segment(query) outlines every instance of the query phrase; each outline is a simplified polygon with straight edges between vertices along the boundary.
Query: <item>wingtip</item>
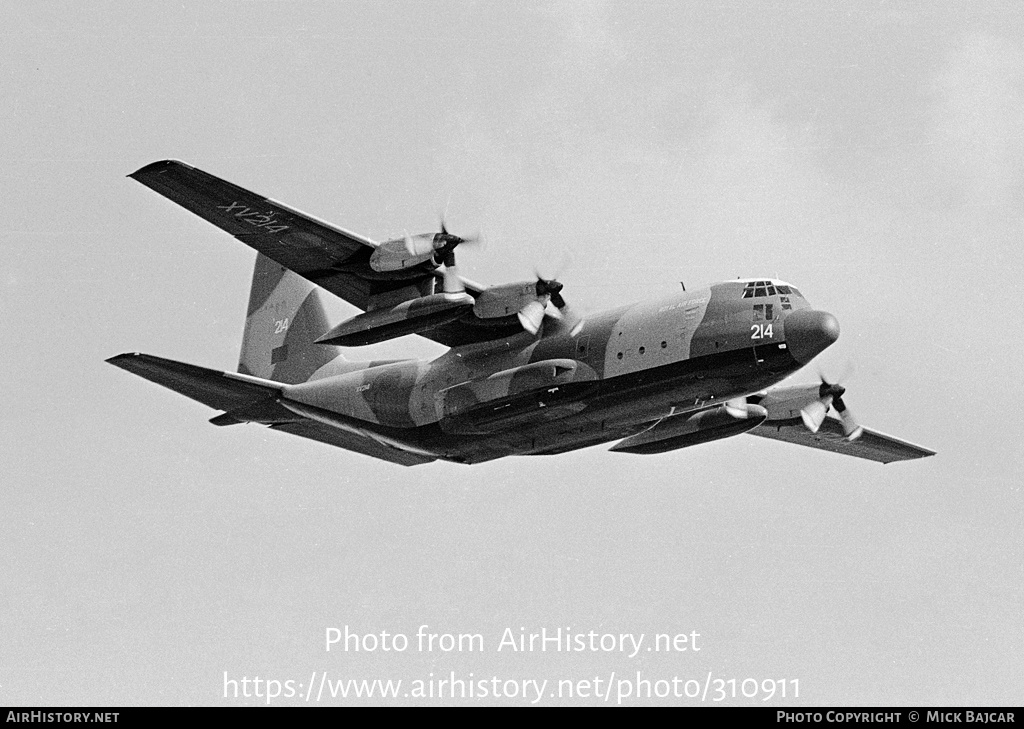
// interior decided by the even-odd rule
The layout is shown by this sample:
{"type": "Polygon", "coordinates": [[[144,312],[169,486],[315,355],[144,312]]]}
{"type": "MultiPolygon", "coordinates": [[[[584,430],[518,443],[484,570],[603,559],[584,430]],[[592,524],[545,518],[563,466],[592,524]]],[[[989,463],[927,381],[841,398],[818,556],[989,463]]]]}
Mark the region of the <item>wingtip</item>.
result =
{"type": "Polygon", "coordinates": [[[165,159],[150,163],[127,175],[128,178],[137,179],[152,174],[159,174],[172,167],[183,167],[192,169],[190,166],[179,160],[173,159],[165,159]]]}
{"type": "Polygon", "coordinates": [[[116,366],[120,366],[127,361],[137,359],[143,356],[141,352],[128,352],[119,354],[106,359],[105,362],[116,366]]]}

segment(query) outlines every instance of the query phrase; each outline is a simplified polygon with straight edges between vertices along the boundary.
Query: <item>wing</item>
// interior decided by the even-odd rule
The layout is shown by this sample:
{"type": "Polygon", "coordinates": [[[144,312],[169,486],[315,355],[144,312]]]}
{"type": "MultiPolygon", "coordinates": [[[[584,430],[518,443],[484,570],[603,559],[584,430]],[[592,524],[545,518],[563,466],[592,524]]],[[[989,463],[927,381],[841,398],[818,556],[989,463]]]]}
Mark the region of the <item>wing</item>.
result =
{"type": "Polygon", "coordinates": [[[129,176],[225,231],[239,240],[361,309],[367,309],[373,286],[348,271],[361,258],[367,259],[375,244],[371,240],[334,226],[178,161],[164,160],[147,165],[129,176]]]}
{"type": "MultiPolygon", "coordinates": [[[[392,306],[407,300],[430,294],[440,276],[432,264],[385,272],[373,271],[368,262],[378,244],[370,239],[340,228],[178,161],[162,160],[145,166],[129,176],[235,237],[273,260],[364,311],[384,305],[392,306]]],[[[473,324],[471,313],[464,322],[451,322],[420,334],[448,346],[489,340],[509,333],[473,324]]],[[[481,287],[467,282],[466,291],[475,298],[481,293],[481,287]]]]}
{"type": "Polygon", "coordinates": [[[749,432],[750,434],[810,447],[853,456],[883,463],[921,458],[934,455],[934,451],[919,446],[865,427],[861,436],[853,442],[846,439],[841,421],[830,414],[823,422],[817,433],[810,433],[799,418],[782,421],[767,421],[749,432]]]}
{"type": "Polygon", "coordinates": [[[244,422],[256,422],[268,425],[274,430],[283,431],[401,465],[408,466],[431,462],[434,458],[387,446],[374,439],[336,428],[301,417],[279,404],[282,384],[235,373],[223,372],[150,355],[134,353],[118,355],[107,360],[111,364],[175,391],[208,406],[225,412],[209,421],[216,425],[229,425],[244,422]]]}

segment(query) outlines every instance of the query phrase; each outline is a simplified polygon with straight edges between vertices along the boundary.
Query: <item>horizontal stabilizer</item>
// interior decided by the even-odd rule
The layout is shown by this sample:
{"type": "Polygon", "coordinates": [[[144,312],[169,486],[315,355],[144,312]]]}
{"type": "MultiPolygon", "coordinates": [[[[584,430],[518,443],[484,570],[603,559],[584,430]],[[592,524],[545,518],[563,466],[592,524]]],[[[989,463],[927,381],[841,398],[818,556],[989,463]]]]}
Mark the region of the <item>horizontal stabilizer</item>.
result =
{"type": "Polygon", "coordinates": [[[230,411],[237,410],[269,397],[279,395],[281,391],[279,384],[250,377],[220,371],[140,353],[126,353],[110,358],[107,362],[218,410],[230,411]]]}
{"type": "Polygon", "coordinates": [[[355,420],[337,416],[348,427],[348,431],[312,420],[281,405],[282,384],[245,375],[220,371],[140,353],[126,353],[107,359],[109,363],[213,408],[226,411],[209,422],[220,426],[246,422],[258,422],[270,425],[272,429],[290,433],[401,465],[410,466],[434,461],[437,457],[423,453],[416,453],[380,442],[378,438],[356,432],[355,420]]]}

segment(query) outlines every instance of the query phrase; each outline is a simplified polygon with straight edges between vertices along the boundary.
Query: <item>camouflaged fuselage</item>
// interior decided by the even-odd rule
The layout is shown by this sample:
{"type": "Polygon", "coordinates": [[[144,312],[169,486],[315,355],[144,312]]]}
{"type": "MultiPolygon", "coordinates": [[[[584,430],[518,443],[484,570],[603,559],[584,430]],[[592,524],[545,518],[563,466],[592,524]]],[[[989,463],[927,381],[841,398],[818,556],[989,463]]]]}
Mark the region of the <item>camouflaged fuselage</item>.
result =
{"type": "Polygon", "coordinates": [[[436,360],[391,363],[325,377],[317,373],[311,381],[286,387],[285,394],[289,399],[372,424],[386,437],[449,460],[477,462],[514,454],[558,453],[639,433],[666,416],[696,410],[771,386],[801,367],[785,341],[786,316],[809,306],[798,293],[789,294],[785,310],[778,295],[756,299],[743,298],[744,282],[735,281],[622,307],[587,318],[583,329],[574,335],[554,319],[540,338],[525,332],[486,344],[453,348],[436,360]],[[770,319],[755,315],[755,306],[770,305],[770,319]]]}
{"type": "Polygon", "coordinates": [[[837,383],[786,386],[759,393],[812,360],[839,337],[839,324],[830,313],[812,310],[794,287],[769,280],[732,281],[590,316],[584,323],[572,315],[558,281],[540,279],[484,288],[457,275],[455,247],[470,242],[445,230],[376,242],[174,159],[145,165],[129,176],[258,251],[238,371],[225,372],[138,352],[112,356],[107,362],[222,412],[209,421],[220,427],[249,422],[405,466],[424,464],[437,459],[473,463],[516,454],[554,454],[621,438],[613,450],[629,453],[660,453],[745,432],[885,463],[934,455],[933,451],[859,425],[841,399],[846,389],[837,383]],[[411,332],[451,348],[434,361],[348,361],[343,348],[384,342],[411,332]],[[319,292],[334,295],[363,312],[331,328],[319,292]]]}

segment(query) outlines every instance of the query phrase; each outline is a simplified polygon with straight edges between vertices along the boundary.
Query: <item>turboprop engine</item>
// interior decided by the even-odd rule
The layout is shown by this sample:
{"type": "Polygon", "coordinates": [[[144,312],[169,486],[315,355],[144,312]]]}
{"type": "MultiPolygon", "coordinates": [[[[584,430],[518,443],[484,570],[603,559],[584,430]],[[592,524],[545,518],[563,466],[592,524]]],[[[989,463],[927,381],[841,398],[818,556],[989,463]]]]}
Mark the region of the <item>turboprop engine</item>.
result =
{"type": "Polygon", "coordinates": [[[829,383],[823,377],[819,385],[796,385],[779,387],[747,398],[747,402],[759,405],[767,410],[767,421],[781,421],[799,418],[810,432],[817,433],[823,423],[829,409],[834,408],[839,415],[846,438],[851,441],[856,440],[863,433],[863,429],[858,423],[842,398],[846,391],[842,385],[829,383]]]}
{"type": "Polygon", "coordinates": [[[369,265],[372,270],[381,273],[410,269],[428,263],[432,270],[444,265],[443,292],[451,294],[463,293],[465,289],[457,271],[455,257],[455,250],[459,245],[480,243],[482,239],[480,235],[462,237],[449,232],[442,216],[439,232],[412,236],[406,234],[404,238],[386,241],[378,245],[370,256],[369,265]]]}
{"type": "Polygon", "coordinates": [[[388,272],[412,268],[432,259],[434,255],[434,248],[432,244],[435,234],[431,233],[386,241],[379,244],[370,256],[369,263],[371,269],[377,272],[388,272]],[[416,241],[423,241],[420,245],[416,245],[416,241]]]}
{"type": "Polygon", "coordinates": [[[514,314],[523,328],[531,334],[537,334],[546,317],[564,323],[574,336],[582,329],[584,321],[570,313],[562,294],[563,284],[555,279],[545,279],[538,274],[535,280],[492,287],[485,290],[475,299],[474,314],[481,320],[505,318],[514,314]]]}

